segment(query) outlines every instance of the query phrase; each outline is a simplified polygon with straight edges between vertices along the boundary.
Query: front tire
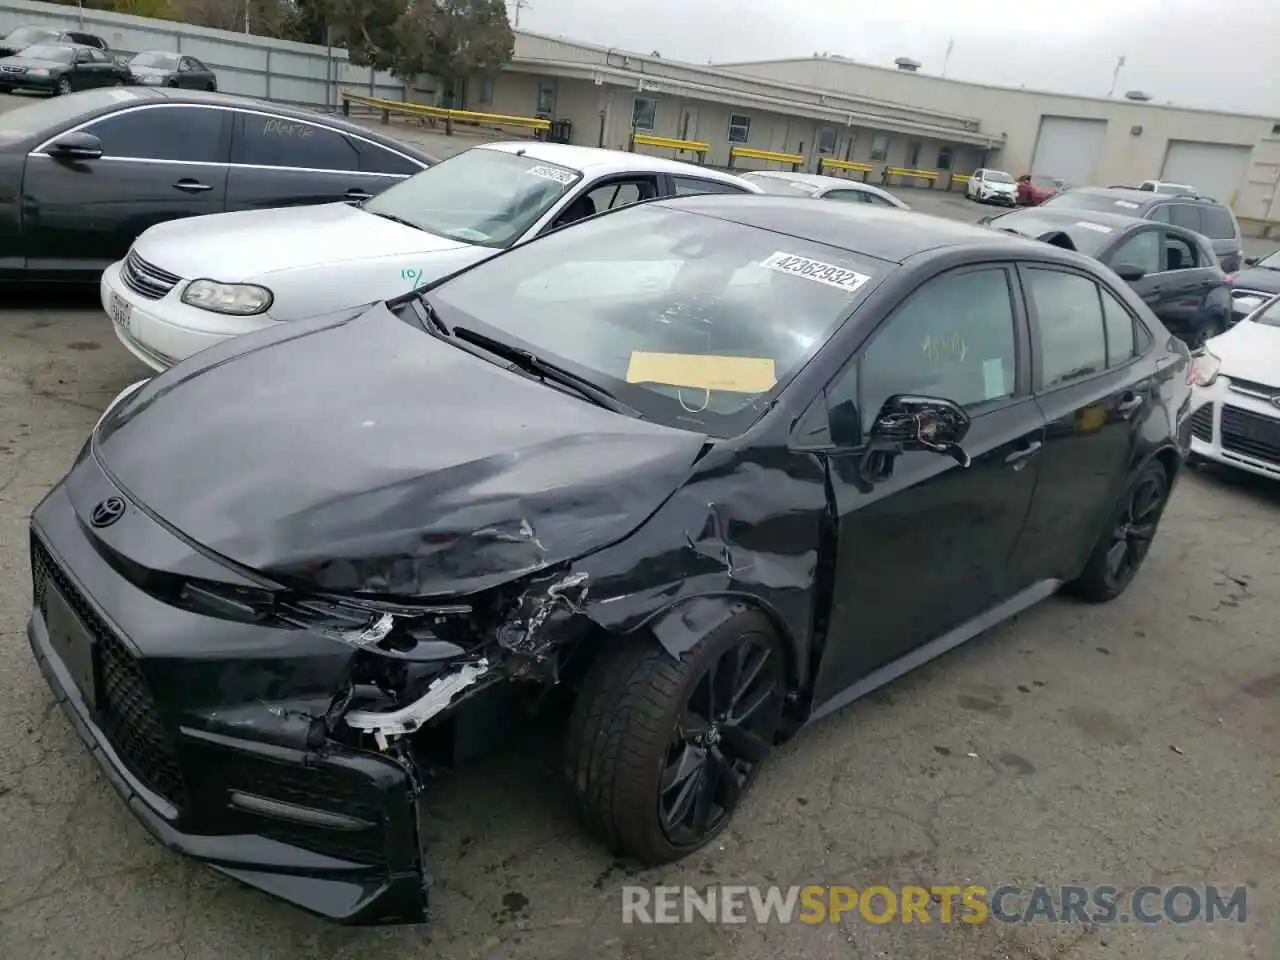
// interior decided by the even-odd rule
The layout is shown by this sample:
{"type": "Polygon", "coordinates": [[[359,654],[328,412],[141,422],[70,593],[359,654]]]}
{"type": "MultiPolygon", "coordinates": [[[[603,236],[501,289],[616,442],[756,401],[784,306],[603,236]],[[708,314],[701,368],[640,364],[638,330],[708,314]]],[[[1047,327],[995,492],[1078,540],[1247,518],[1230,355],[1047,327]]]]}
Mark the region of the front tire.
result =
{"type": "Polygon", "coordinates": [[[677,661],[654,641],[632,637],[611,639],[591,666],[574,706],[565,747],[565,771],[587,825],[615,853],[651,866],[676,860],[707,844],[725,828],[770,751],[779,725],[787,685],[783,648],[770,621],[760,613],[745,610],[713,630],[677,661]]]}
{"type": "Polygon", "coordinates": [[[1108,602],[1124,592],[1137,574],[1154,539],[1170,492],[1170,478],[1164,467],[1154,459],[1143,466],[1130,483],[1110,517],[1107,528],[1093,550],[1080,577],[1067,585],[1067,591],[1088,602],[1108,602]]]}
{"type": "Polygon", "coordinates": [[[68,79],[64,77],[59,79],[57,83],[56,90],[56,95],[66,95],[72,93],[73,91],[72,85],[68,79]]]}

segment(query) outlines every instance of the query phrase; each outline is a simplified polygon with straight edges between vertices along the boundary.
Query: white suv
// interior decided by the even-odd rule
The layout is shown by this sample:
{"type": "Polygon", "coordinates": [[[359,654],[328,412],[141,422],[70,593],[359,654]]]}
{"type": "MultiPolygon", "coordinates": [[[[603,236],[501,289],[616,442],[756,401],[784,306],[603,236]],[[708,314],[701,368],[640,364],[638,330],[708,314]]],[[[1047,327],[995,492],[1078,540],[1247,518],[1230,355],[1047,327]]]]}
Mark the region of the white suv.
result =
{"type": "Polygon", "coordinates": [[[984,168],[976,171],[970,177],[966,187],[966,197],[985,203],[993,202],[1007,205],[1011,207],[1016,206],[1017,194],[1016,181],[1008,172],[984,168]]]}

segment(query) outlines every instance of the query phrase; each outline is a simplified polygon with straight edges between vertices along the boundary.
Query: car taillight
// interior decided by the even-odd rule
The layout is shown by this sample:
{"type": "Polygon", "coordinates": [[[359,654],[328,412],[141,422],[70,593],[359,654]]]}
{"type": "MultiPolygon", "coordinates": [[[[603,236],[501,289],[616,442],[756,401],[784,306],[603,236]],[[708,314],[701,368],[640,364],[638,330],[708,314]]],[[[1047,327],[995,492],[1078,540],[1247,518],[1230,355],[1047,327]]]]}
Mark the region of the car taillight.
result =
{"type": "Polygon", "coordinates": [[[1208,387],[1212,385],[1218,377],[1221,367],[1221,359],[1206,349],[1202,349],[1191,355],[1191,359],[1187,369],[1187,382],[1193,386],[1208,387]]]}

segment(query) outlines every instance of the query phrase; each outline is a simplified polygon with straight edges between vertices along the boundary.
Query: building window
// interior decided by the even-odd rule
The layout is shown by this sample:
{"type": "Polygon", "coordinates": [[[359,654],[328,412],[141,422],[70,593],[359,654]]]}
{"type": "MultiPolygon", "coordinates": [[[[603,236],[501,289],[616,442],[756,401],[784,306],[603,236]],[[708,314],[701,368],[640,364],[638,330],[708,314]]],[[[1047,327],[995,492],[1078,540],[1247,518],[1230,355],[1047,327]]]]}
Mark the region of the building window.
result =
{"type": "Polygon", "coordinates": [[[876,134],[873,138],[871,146],[870,160],[873,162],[880,162],[885,160],[887,156],[889,147],[889,139],[888,135],[882,134],[876,134]]]}
{"type": "Polygon", "coordinates": [[[824,127],[819,130],[818,141],[818,150],[821,155],[829,155],[835,152],[837,145],[837,130],[833,127],[824,127]]]}
{"type": "Polygon", "coordinates": [[[555,88],[553,84],[544,82],[539,84],[537,94],[537,101],[536,114],[541,115],[549,116],[554,112],[555,92],[555,88]]]}
{"type": "Polygon", "coordinates": [[[749,116],[737,114],[730,114],[728,128],[728,142],[732,144],[748,144],[750,137],[750,126],[751,120],[749,116]]]}
{"type": "Polygon", "coordinates": [[[645,131],[653,131],[655,127],[657,102],[654,98],[642,96],[636,96],[633,101],[632,127],[636,130],[645,131]]]}
{"type": "Polygon", "coordinates": [[[936,169],[940,171],[947,171],[952,169],[952,162],[953,156],[951,147],[941,147],[938,153],[936,164],[936,169]]]}
{"type": "Polygon", "coordinates": [[[905,167],[913,170],[918,169],[919,158],[922,145],[918,142],[913,142],[908,145],[905,167]]]}
{"type": "Polygon", "coordinates": [[[494,81],[492,77],[483,77],[479,79],[478,88],[478,100],[481,105],[492,105],[494,98],[494,81]]]}

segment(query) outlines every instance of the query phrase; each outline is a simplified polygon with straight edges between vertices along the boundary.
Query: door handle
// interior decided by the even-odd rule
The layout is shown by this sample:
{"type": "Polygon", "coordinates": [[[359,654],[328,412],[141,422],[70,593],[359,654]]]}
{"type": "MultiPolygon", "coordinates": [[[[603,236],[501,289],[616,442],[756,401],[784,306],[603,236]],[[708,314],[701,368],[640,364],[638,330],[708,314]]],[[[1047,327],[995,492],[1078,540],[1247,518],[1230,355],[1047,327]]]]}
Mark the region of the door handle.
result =
{"type": "Polygon", "coordinates": [[[1129,392],[1124,394],[1116,407],[1117,412],[1124,414],[1128,414],[1141,407],[1144,402],[1143,396],[1129,392]]]}
{"type": "Polygon", "coordinates": [[[214,189],[211,185],[206,184],[190,179],[183,179],[173,184],[175,188],[188,193],[197,193],[204,192],[214,189]]]}
{"type": "Polygon", "coordinates": [[[1007,464],[1017,464],[1027,460],[1041,449],[1043,441],[1037,440],[1029,442],[1022,447],[1007,455],[1004,461],[1007,464]]]}
{"type": "Polygon", "coordinates": [[[357,188],[351,188],[346,193],[346,198],[350,200],[366,200],[371,199],[373,195],[357,188]]]}

